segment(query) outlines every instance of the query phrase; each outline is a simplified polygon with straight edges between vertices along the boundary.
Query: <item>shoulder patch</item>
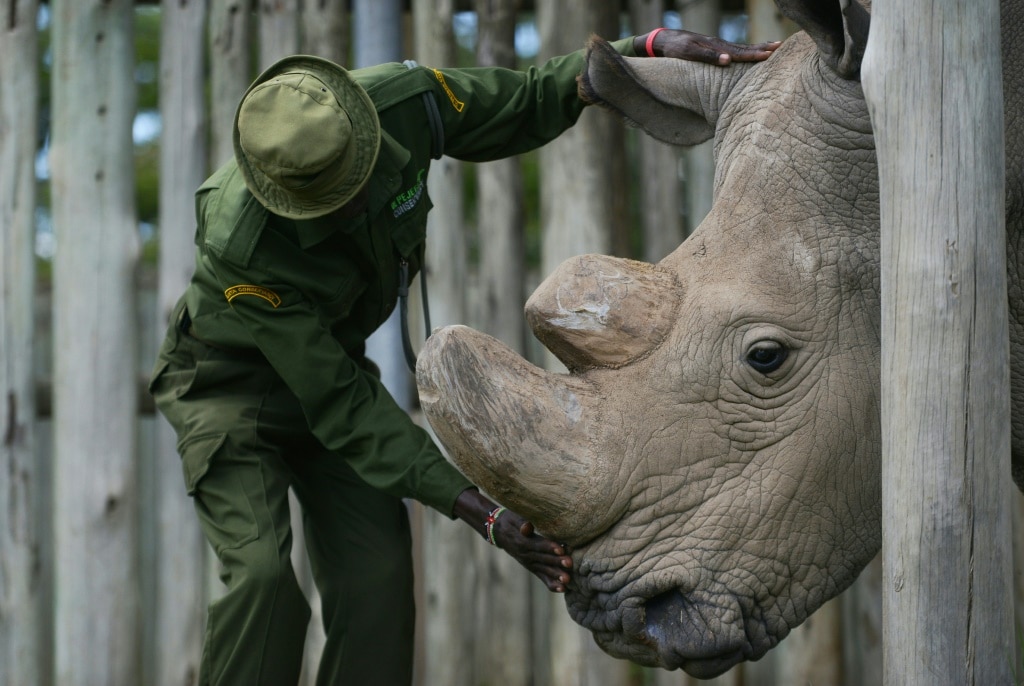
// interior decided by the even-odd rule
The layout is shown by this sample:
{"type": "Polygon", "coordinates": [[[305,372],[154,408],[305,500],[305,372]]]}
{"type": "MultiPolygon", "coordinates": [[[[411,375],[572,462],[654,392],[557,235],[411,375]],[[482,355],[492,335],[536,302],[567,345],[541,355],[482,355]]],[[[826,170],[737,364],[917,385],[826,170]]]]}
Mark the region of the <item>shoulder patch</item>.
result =
{"type": "Polygon", "coordinates": [[[447,84],[443,74],[440,70],[435,68],[433,72],[436,78],[443,88],[455,110],[461,113],[465,106],[465,103],[457,98],[455,94],[447,84]]]}
{"type": "Polygon", "coordinates": [[[237,297],[245,295],[255,296],[263,299],[270,303],[274,308],[278,308],[282,301],[279,295],[269,289],[259,286],[247,284],[242,284],[229,287],[224,291],[224,295],[229,303],[237,297]]]}

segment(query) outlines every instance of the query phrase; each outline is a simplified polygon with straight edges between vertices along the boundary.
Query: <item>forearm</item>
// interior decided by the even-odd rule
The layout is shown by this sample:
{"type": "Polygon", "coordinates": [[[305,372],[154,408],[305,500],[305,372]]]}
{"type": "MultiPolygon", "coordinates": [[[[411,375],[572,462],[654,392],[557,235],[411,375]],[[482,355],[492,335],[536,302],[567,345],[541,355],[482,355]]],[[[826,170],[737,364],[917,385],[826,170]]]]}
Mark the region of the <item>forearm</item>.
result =
{"type": "Polygon", "coordinates": [[[486,522],[488,514],[495,509],[496,504],[481,493],[476,487],[466,489],[460,493],[455,502],[452,515],[467,524],[486,539],[486,522]]]}

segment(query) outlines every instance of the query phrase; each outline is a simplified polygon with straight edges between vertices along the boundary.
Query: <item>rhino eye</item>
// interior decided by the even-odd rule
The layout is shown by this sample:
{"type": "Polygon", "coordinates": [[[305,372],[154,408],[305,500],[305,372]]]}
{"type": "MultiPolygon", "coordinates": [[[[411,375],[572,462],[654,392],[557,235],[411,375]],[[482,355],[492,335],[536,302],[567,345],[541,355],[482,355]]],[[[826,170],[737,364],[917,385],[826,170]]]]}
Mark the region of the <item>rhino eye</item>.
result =
{"type": "Polygon", "coordinates": [[[755,370],[763,374],[769,374],[779,369],[788,357],[789,350],[777,341],[763,341],[756,344],[747,354],[746,361],[755,370]]]}

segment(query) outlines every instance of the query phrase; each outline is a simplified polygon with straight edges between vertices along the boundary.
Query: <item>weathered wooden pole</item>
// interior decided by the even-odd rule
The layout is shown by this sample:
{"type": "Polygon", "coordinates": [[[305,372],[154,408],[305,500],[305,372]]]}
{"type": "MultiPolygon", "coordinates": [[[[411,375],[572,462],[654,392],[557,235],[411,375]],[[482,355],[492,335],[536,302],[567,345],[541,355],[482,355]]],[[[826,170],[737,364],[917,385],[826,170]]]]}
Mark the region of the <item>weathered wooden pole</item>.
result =
{"type": "MultiPolygon", "coordinates": [[[[480,255],[480,329],[526,355],[526,325],[523,315],[526,275],[523,183],[521,161],[517,157],[477,164],[477,225],[480,255]]],[[[479,573],[475,603],[477,607],[477,632],[499,625],[504,628],[501,650],[477,650],[477,680],[515,686],[527,686],[533,683],[533,662],[530,591],[548,593],[541,584],[510,556],[487,545],[479,536],[474,536],[474,561],[479,573]]],[[[516,69],[515,41],[518,0],[474,0],[478,22],[477,65],[516,69]]]]}
{"type": "Polygon", "coordinates": [[[35,458],[35,413],[33,371],[33,302],[35,287],[34,251],[35,173],[34,165],[37,137],[39,74],[37,54],[36,0],[4,0],[3,9],[4,24],[0,30],[0,170],[0,301],[0,475],[0,574],[0,684],[43,684],[41,637],[42,591],[39,576],[41,545],[38,511],[39,474],[35,458]]]}
{"type": "Polygon", "coordinates": [[[882,271],[883,595],[885,678],[888,684],[1012,684],[1013,643],[1009,501],[1009,376],[1004,204],[1004,141],[998,0],[878,0],[874,5],[871,34],[862,74],[878,148],[882,229],[882,271]]]}
{"type": "Polygon", "coordinates": [[[55,639],[56,683],[71,686],[78,684],[137,685],[140,665],[137,464],[137,324],[135,306],[135,279],[139,242],[134,203],[132,122],[135,112],[133,4],[127,0],[53,0],[53,122],[51,155],[53,212],[57,245],[54,266],[54,439],[55,639]]]}
{"type": "MultiPolygon", "coordinates": [[[[352,0],[352,37],[354,68],[371,66],[386,62],[403,61],[402,20],[402,3],[398,0],[352,0]]],[[[380,367],[382,382],[399,405],[410,410],[413,390],[412,375],[408,370],[402,350],[399,308],[396,307],[389,319],[366,340],[367,355],[380,367]]]]}
{"type": "Polygon", "coordinates": [[[276,0],[272,2],[258,2],[259,66],[260,70],[265,69],[278,60],[299,52],[300,32],[299,34],[300,19],[299,0],[276,0]]]}
{"type": "MultiPolygon", "coordinates": [[[[709,140],[698,145],[684,150],[682,154],[684,173],[684,213],[676,221],[682,225],[670,232],[670,238],[691,233],[700,223],[711,209],[713,199],[714,171],[714,140],[709,140]]],[[[686,0],[676,0],[683,29],[715,36],[719,35],[722,15],[720,1],[690,2],[686,0]]],[[[645,248],[650,242],[655,249],[654,253],[644,256],[648,260],[659,253],[664,256],[676,247],[667,245],[667,241],[658,246],[656,242],[661,233],[652,225],[652,237],[649,242],[645,237],[645,248]]]]}
{"type": "MultiPolygon", "coordinates": [[[[643,238],[643,250],[641,258],[650,262],[657,262],[674,250],[684,239],[683,213],[686,203],[681,199],[684,188],[680,172],[681,159],[692,151],[683,151],[636,130],[630,134],[636,136],[638,177],[643,180],[635,191],[639,194],[640,216],[640,228],[643,238]]],[[[629,20],[635,34],[643,33],[662,26],[667,3],[663,0],[628,0],[629,20]]],[[[685,4],[691,11],[718,18],[718,1],[685,4]]],[[[714,36],[718,34],[717,19],[714,19],[715,26],[703,32],[714,36]]],[[[711,169],[706,187],[710,189],[714,173],[711,169]]]]}
{"type": "MultiPolygon", "coordinates": [[[[161,7],[160,96],[161,119],[159,197],[159,259],[157,303],[155,321],[155,341],[162,341],[174,305],[189,281],[194,266],[194,192],[206,176],[207,166],[204,37],[207,0],[162,0],[161,7]]],[[[145,502],[143,526],[149,535],[143,536],[147,575],[153,578],[153,591],[145,612],[146,663],[145,682],[157,686],[181,686],[198,678],[205,615],[204,553],[207,545],[201,533],[190,498],[185,494],[174,429],[161,417],[156,418],[155,458],[142,463],[145,502]]]]}
{"type": "MultiPolygon", "coordinates": [[[[476,589],[479,576],[474,560],[480,537],[476,532],[416,502],[412,505],[414,516],[414,544],[417,554],[417,643],[416,684],[450,684],[454,686],[471,686],[478,681],[473,647],[480,645],[477,618],[476,589]]],[[[448,157],[431,162],[427,185],[433,204],[427,223],[426,270],[417,278],[428,279],[431,323],[435,327],[468,322],[467,273],[467,240],[462,193],[463,171],[461,162],[448,157]]],[[[439,68],[455,65],[456,59],[452,20],[455,3],[451,0],[415,0],[411,3],[413,48],[411,57],[422,65],[439,68]]],[[[412,290],[416,300],[410,303],[410,319],[414,322],[420,312],[419,289],[417,284],[412,290]]],[[[414,347],[418,350],[422,341],[421,327],[411,322],[414,347]]]]}
{"type": "MultiPolygon", "coordinates": [[[[541,175],[542,275],[548,275],[567,258],[584,253],[613,253],[613,233],[616,223],[615,180],[611,171],[625,169],[620,143],[623,132],[619,121],[596,108],[587,108],[574,127],[540,149],[541,175]]],[[[534,644],[538,662],[546,662],[550,668],[536,676],[538,684],[554,686],[620,684],[628,682],[629,663],[609,657],[598,648],[591,633],[572,622],[566,609],[564,597],[542,590],[535,608],[537,621],[551,630],[550,640],[534,644]]],[[[537,22],[541,37],[540,60],[581,49],[591,33],[616,38],[619,30],[618,3],[607,0],[538,0],[536,4],[537,22]]],[[[549,353],[546,361],[554,368],[561,368],[561,364],[549,353]]]]}
{"type": "Polygon", "coordinates": [[[346,3],[321,0],[317,2],[306,1],[301,6],[301,52],[322,57],[343,66],[347,66],[350,42],[349,35],[349,14],[346,3]]]}
{"type": "Polygon", "coordinates": [[[209,0],[208,26],[207,35],[209,56],[210,100],[210,168],[217,168],[233,157],[232,123],[238,103],[253,78],[252,69],[251,43],[253,28],[247,0],[209,0]]]}

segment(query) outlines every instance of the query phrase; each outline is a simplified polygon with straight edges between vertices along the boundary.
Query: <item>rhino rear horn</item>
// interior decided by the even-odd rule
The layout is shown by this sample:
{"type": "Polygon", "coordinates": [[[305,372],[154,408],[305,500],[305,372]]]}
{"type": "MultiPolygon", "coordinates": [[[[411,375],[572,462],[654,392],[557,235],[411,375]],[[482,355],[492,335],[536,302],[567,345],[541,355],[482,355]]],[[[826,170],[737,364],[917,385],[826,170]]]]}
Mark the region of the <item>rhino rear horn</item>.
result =
{"type": "Polygon", "coordinates": [[[526,304],[526,317],[536,336],[571,371],[578,372],[593,368],[618,368],[646,355],[663,341],[672,326],[678,283],[673,272],[648,263],[600,255],[583,255],[565,261],[537,288],[526,304]]]}

